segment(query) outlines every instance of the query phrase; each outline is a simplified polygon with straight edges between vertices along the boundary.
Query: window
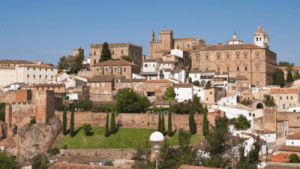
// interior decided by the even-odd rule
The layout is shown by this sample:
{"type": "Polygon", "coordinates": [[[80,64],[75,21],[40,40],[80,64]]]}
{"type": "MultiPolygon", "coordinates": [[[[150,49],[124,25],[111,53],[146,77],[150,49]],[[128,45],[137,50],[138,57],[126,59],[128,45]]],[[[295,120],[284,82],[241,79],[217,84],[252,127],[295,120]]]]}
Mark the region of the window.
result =
{"type": "Polygon", "coordinates": [[[112,55],[114,55],[114,51],[112,51],[112,55]]]}
{"type": "Polygon", "coordinates": [[[33,79],[35,79],[35,75],[33,75],[33,79]]]}
{"type": "Polygon", "coordinates": [[[260,36],[260,41],[262,41],[262,38],[260,36]]]}
{"type": "Polygon", "coordinates": [[[206,60],[208,60],[208,56],[206,56],[206,60]]]}
{"type": "Polygon", "coordinates": [[[94,59],[94,64],[96,64],[96,59],[94,59]]]}
{"type": "Polygon", "coordinates": [[[126,72],[126,67],[124,67],[124,72],[126,72]]]}
{"type": "Polygon", "coordinates": [[[35,70],[35,68],[32,69],[35,70]]]}
{"type": "Polygon", "coordinates": [[[218,61],[220,58],[219,54],[217,57],[218,61]]]}
{"type": "Polygon", "coordinates": [[[255,114],[253,114],[253,117],[255,117],[255,114]]]}
{"type": "Polygon", "coordinates": [[[196,56],[196,60],[200,59],[198,58],[200,57],[196,56]]]}
{"type": "Polygon", "coordinates": [[[257,36],[256,41],[258,41],[258,37],[257,36]]]}
{"type": "Polygon", "coordinates": [[[227,71],[231,70],[229,68],[229,67],[227,67],[227,71]]]}
{"type": "Polygon", "coordinates": [[[227,55],[227,59],[229,59],[229,55],[227,55]]]}
{"type": "Polygon", "coordinates": [[[50,70],[53,71],[53,69],[50,70]]]}
{"type": "Polygon", "coordinates": [[[220,68],[218,66],[217,71],[220,72],[220,68]]]}
{"type": "Polygon", "coordinates": [[[288,101],[288,96],[286,98],[288,101]]]}
{"type": "Polygon", "coordinates": [[[95,85],[95,83],[92,83],[92,87],[96,86],[95,85]]]}
{"type": "Polygon", "coordinates": [[[244,55],[245,59],[247,59],[247,55],[244,55]]]}
{"type": "Polygon", "coordinates": [[[247,67],[245,67],[245,71],[247,71],[247,67]]]}
{"type": "Polygon", "coordinates": [[[116,73],[117,69],[117,68],[114,69],[116,73]]]}
{"type": "Polygon", "coordinates": [[[97,71],[99,71],[99,68],[97,68],[97,71]]]}
{"type": "Polygon", "coordinates": [[[123,50],[121,50],[121,54],[123,54],[123,50]]]}
{"type": "Polygon", "coordinates": [[[208,68],[205,69],[208,70],[208,68]]]}
{"type": "Polygon", "coordinates": [[[295,142],[292,142],[292,146],[294,143],[295,142]]]}
{"type": "Polygon", "coordinates": [[[47,79],[47,75],[45,75],[46,80],[47,79]]]}
{"type": "Polygon", "coordinates": [[[29,70],[29,67],[27,67],[27,70],[29,70]]]}
{"type": "Polygon", "coordinates": [[[256,55],[257,60],[259,57],[259,55],[256,55]]]}
{"type": "Polygon", "coordinates": [[[237,55],[237,59],[239,59],[239,55],[237,55]]]}
{"type": "Polygon", "coordinates": [[[149,65],[145,64],[145,68],[146,67],[149,65]]]}
{"type": "Polygon", "coordinates": [[[41,68],[39,68],[39,71],[41,71],[41,68]]]}
{"type": "Polygon", "coordinates": [[[251,116],[251,113],[249,113],[249,116],[251,116]]]}
{"type": "Polygon", "coordinates": [[[153,67],[155,67],[155,64],[153,64],[153,67]]]}
{"type": "Polygon", "coordinates": [[[299,120],[299,116],[297,116],[297,120],[299,120]]]}
{"type": "Polygon", "coordinates": [[[212,95],[212,92],[210,92],[210,95],[212,95]]]}
{"type": "Polygon", "coordinates": [[[47,68],[45,68],[45,71],[47,71],[47,68]]]}
{"type": "Polygon", "coordinates": [[[177,46],[177,49],[179,49],[179,46],[177,46]]]}
{"type": "Polygon", "coordinates": [[[187,45],[187,46],[189,50],[189,45],[187,45]]]}
{"type": "Polygon", "coordinates": [[[237,71],[239,71],[239,67],[237,67],[237,71]]]}
{"type": "Polygon", "coordinates": [[[280,95],[280,100],[282,100],[282,97],[280,95]]]}
{"type": "Polygon", "coordinates": [[[245,145],[247,145],[247,142],[245,142],[245,145]]]}
{"type": "Polygon", "coordinates": [[[39,79],[41,79],[41,75],[39,75],[39,79]]]}
{"type": "Polygon", "coordinates": [[[291,100],[293,100],[293,97],[291,95],[291,100]]]}
{"type": "Polygon", "coordinates": [[[51,75],[51,80],[53,77],[53,75],[51,75]]]}
{"type": "Polygon", "coordinates": [[[29,74],[28,73],[27,78],[29,78],[29,74]]]}
{"type": "Polygon", "coordinates": [[[108,68],[105,68],[106,71],[108,71],[108,68]]]}

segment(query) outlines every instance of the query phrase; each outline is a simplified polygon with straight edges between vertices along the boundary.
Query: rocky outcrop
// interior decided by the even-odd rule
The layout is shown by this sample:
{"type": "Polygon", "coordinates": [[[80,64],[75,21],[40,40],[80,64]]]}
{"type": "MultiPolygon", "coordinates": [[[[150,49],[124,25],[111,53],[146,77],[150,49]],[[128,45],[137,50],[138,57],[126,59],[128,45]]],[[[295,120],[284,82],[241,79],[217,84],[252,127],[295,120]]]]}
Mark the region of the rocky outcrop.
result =
{"type": "Polygon", "coordinates": [[[0,146],[4,146],[6,151],[10,154],[17,157],[19,156],[19,160],[30,159],[36,155],[41,154],[46,154],[62,127],[61,121],[55,117],[50,119],[47,124],[39,123],[31,125],[28,124],[18,128],[12,127],[7,130],[7,137],[0,142],[0,146]]]}

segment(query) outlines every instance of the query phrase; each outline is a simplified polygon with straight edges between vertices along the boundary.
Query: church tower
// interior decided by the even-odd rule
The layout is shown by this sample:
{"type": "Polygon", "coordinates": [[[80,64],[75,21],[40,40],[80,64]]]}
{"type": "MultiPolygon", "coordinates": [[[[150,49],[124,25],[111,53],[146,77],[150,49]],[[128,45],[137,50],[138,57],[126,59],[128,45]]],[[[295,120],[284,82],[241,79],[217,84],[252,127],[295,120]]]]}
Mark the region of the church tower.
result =
{"type": "Polygon", "coordinates": [[[261,47],[265,48],[269,48],[269,38],[264,29],[260,29],[262,28],[259,26],[256,33],[255,32],[254,39],[254,44],[261,47]]]}

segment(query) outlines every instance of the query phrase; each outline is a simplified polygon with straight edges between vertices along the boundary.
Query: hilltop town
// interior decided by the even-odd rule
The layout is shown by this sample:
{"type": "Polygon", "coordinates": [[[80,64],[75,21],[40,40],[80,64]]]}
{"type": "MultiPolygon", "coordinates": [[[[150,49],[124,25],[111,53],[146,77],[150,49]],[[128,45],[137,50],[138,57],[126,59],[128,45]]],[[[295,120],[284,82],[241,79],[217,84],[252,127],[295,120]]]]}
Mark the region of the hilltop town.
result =
{"type": "MultiPolygon", "coordinates": [[[[147,155],[140,152],[137,146],[146,142],[154,131],[161,132],[171,149],[183,151],[182,145],[190,145],[192,151],[196,150],[191,163],[181,163],[177,168],[185,169],[194,166],[201,168],[211,167],[208,161],[215,158],[229,159],[228,167],[244,166],[260,168],[270,168],[294,166],[291,156],[297,159],[300,154],[300,107],[299,100],[300,78],[300,67],[284,62],[278,63],[276,51],[272,51],[270,46],[271,42],[266,30],[259,26],[257,30],[253,30],[253,43],[243,43],[234,31],[233,37],[224,44],[217,42],[213,45],[207,45],[205,39],[192,37],[174,38],[173,30],[164,28],[158,33],[158,41],[154,31],[150,37],[149,57],[143,54],[143,46],[129,42],[109,43],[105,42],[90,44],[90,53],[86,55],[82,47],[73,50],[73,55],[60,58],[57,66],[40,61],[18,60],[0,60],[0,150],[15,158],[21,167],[31,167],[33,158],[42,155],[48,158],[47,166],[51,168],[132,168],[138,168],[147,163],[145,159],[155,162],[155,149],[150,149],[147,155]],[[224,142],[219,144],[221,153],[214,155],[212,150],[207,148],[214,145],[212,138],[219,138],[224,142]],[[187,139],[189,143],[182,143],[179,138],[187,139]],[[256,152],[257,158],[249,163],[256,152]],[[242,158],[249,159],[243,161],[234,161],[242,158]]],[[[159,164],[166,160],[166,156],[159,154],[159,164]]]]}

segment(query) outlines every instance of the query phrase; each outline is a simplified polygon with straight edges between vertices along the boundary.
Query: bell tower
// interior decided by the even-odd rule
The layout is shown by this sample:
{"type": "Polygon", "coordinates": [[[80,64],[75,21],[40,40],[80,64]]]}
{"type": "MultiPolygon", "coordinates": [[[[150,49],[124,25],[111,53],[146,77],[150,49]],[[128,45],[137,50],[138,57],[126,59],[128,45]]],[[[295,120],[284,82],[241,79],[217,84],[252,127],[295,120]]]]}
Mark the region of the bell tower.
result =
{"type": "Polygon", "coordinates": [[[269,38],[264,29],[261,29],[261,26],[259,26],[256,33],[255,32],[254,39],[254,44],[261,47],[265,48],[269,48],[269,38]]]}

